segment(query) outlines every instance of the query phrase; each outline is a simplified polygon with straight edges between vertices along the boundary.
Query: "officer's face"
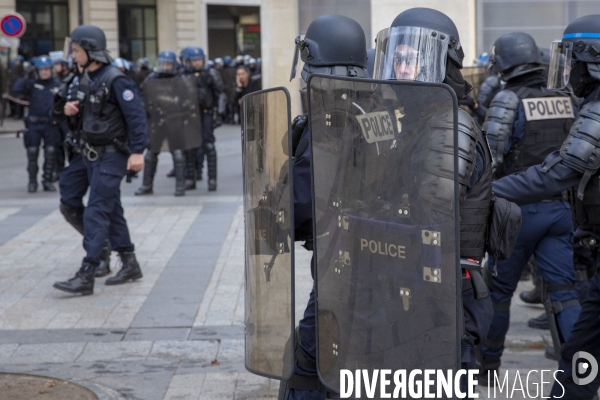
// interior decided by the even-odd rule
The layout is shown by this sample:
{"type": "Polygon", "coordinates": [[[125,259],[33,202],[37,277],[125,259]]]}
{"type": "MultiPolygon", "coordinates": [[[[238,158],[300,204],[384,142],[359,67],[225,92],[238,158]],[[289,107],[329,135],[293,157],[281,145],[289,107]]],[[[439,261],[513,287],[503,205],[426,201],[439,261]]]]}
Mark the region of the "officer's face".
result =
{"type": "Polygon", "coordinates": [[[204,64],[204,60],[202,59],[196,59],[194,60],[190,60],[192,68],[196,70],[200,69],[202,68],[204,64]]]}
{"type": "Polygon", "coordinates": [[[39,70],[39,76],[41,80],[45,80],[50,78],[52,75],[52,69],[50,68],[42,68],[40,69],[39,70]]]}
{"type": "Polygon", "coordinates": [[[83,48],[76,43],[72,43],[72,56],[73,60],[78,66],[83,67],[88,63],[88,58],[87,54],[83,48]]]}
{"type": "Polygon", "coordinates": [[[58,63],[54,64],[54,72],[58,75],[62,74],[63,70],[63,67],[61,63],[58,63]]]}
{"type": "Polygon", "coordinates": [[[393,63],[395,75],[397,80],[403,80],[414,81],[417,76],[418,51],[407,45],[398,45],[395,50],[393,58],[393,63]]]}

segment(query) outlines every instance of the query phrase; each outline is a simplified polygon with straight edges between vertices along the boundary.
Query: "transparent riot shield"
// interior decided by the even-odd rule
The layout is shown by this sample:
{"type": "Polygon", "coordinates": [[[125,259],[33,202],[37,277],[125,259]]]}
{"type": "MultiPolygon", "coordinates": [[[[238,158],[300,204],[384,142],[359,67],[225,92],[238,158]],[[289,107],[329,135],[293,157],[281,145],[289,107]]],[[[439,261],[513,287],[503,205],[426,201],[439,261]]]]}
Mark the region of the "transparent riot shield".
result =
{"type": "Polygon", "coordinates": [[[171,78],[157,79],[147,79],[143,85],[143,93],[148,117],[150,148],[151,152],[160,152],[165,141],[167,141],[169,150],[186,150],[202,146],[201,122],[198,99],[197,86],[194,76],[176,76],[171,78]]]}
{"type": "Polygon", "coordinates": [[[318,347],[318,369],[322,382],[336,392],[340,386],[340,370],[457,369],[460,365],[460,277],[458,220],[457,137],[457,100],[450,88],[442,84],[368,80],[312,75],[309,84],[309,110],[312,135],[312,170],[313,178],[318,347]]]}
{"type": "Polygon", "coordinates": [[[294,235],[291,163],[290,112],[289,93],[284,87],[255,92],[244,97],[241,104],[244,193],[245,239],[245,352],[246,368],[253,373],[278,379],[290,378],[293,369],[294,311],[293,291],[294,283],[294,235]]]}

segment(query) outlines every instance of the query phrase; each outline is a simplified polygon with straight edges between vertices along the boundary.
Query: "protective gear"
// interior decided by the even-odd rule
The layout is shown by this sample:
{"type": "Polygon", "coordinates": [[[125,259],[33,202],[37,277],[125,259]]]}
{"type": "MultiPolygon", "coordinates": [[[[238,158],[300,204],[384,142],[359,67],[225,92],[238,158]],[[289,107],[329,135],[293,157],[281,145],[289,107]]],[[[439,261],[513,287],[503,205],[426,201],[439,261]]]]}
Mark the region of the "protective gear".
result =
{"type": "Polygon", "coordinates": [[[146,57],[142,57],[138,59],[135,66],[143,70],[145,69],[148,70],[150,69],[150,63],[148,58],[146,57]]]}
{"type": "MultiPolygon", "coordinates": [[[[577,317],[581,306],[578,298],[574,298],[562,301],[554,300],[550,297],[550,293],[557,292],[572,291],[576,290],[574,284],[562,284],[562,285],[550,283],[541,278],[541,296],[548,320],[548,324],[552,339],[553,344],[553,348],[547,347],[546,354],[547,357],[558,361],[560,358],[560,350],[568,337],[565,337],[572,332],[565,333],[561,332],[559,320],[559,314],[568,309],[577,307],[577,317]]],[[[572,329],[572,325],[569,327],[572,329]]]]}
{"type": "Polygon", "coordinates": [[[519,105],[519,98],[514,91],[504,90],[495,95],[491,103],[482,129],[487,132],[489,143],[493,158],[493,162],[494,170],[504,163],[504,151],[513,132],[513,125],[519,105]]]}
{"type": "Polygon", "coordinates": [[[187,48],[186,58],[189,60],[205,59],[205,54],[202,48],[197,46],[194,46],[187,48]]]}
{"type": "Polygon", "coordinates": [[[502,83],[498,75],[492,75],[485,79],[481,86],[477,95],[477,103],[481,106],[487,108],[490,106],[491,102],[494,97],[502,87],[502,83]]]}
{"type": "Polygon", "coordinates": [[[562,40],[553,42],[551,48],[551,57],[548,78],[548,88],[564,88],[570,82],[576,96],[585,97],[592,90],[591,85],[594,81],[600,81],[600,27],[598,23],[598,15],[588,15],[572,21],[566,28],[563,34],[562,40]]]}
{"type": "Polygon", "coordinates": [[[37,161],[39,156],[39,147],[27,147],[28,167],[29,180],[28,191],[31,192],[36,192],[38,186],[37,179],[37,175],[39,170],[37,161]]]}
{"type": "Polygon", "coordinates": [[[121,260],[122,267],[117,274],[113,277],[109,278],[105,281],[105,285],[116,285],[125,283],[131,280],[135,280],[139,279],[143,277],[139,264],[135,256],[135,252],[119,252],[119,256],[121,260]]]}
{"type": "Polygon", "coordinates": [[[459,268],[456,242],[458,229],[457,198],[468,208],[472,203],[478,215],[481,201],[487,205],[484,218],[468,216],[472,223],[483,224],[482,241],[477,230],[461,236],[470,243],[464,250],[479,256],[483,255],[491,188],[491,175],[482,177],[471,189],[474,196],[463,199],[474,167],[476,140],[485,139],[469,116],[455,108],[454,94],[448,86],[423,83],[390,81],[374,85],[359,79],[313,76],[309,81],[310,124],[312,131],[312,171],[315,221],[314,228],[317,329],[319,347],[318,370],[323,383],[330,388],[340,388],[340,369],[371,368],[409,369],[433,368],[448,369],[459,368],[460,350],[456,344],[461,338],[459,318],[456,313],[462,290],[460,282],[456,282],[456,272],[459,268]],[[457,150],[453,145],[457,135],[462,143],[457,150]],[[476,252],[474,242],[480,242],[476,252]],[[457,112],[460,120],[453,120],[457,112]]]}
{"type": "MultiPolygon", "coordinates": [[[[119,69],[113,66],[108,66],[103,73],[94,84],[94,89],[89,93],[83,106],[85,118],[83,119],[82,130],[83,139],[91,146],[99,146],[113,144],[114,139],[121,139],[122,142],[127,135],[128,129],[121,108],[118,103],[113,103],[108,100],[110,96],[112,85],[115,79],[126,76],[119,69]]],[[[80,83],[80,87],[85,91],[90,91],[89,80],[83,78],[80,83]]]]}
{"type": "Polygon", "coordinates": [[[425,82],[443,82],[446,77],[446,60],[450,60],[458,69],[462,68],[464,56],[457,28],[451,19],[444,14],[436,10],[425,8],[411,8],[398,15],[392,23],[391,27],[380,31],[377,36],[374,79],[390,79],[413,80],[425,82]]]}
{"type": "Polygon", "coordinates": [[[242,100],[242,146],[243,156],[244,202],[246,249],[245,273],[248,278],[246,286],[246,325],[252,328],[246,329],[246,365],[248,370],[262,375],[285,380],[292,374],[294,341],[293,329],[294,317],[292,295],[294,275],[294,232],[291,225],[293,218],[293,204],[290,174],[292,166],[290,128],[290,103],[288,91],[284,87],[251,93],[242,100]]]}
{"type": "Polygon", "coordinates": [[[574,112],[570,97],[562,93],[538,88],[521,86],[500,92],[494,99],[488,113],[484,128],[488,133],[488,137],[494,158],[494,166],[500,176],[521,172],[534,165],[540,164],[548,154],[558,149],[567,137],[569,129],[573,125],[574,112]],[[504,154],[513,133],[513,124],[516,119],[517,109],[520,102],[524,119],[523,138],[517,141],[513,138],[509,153],[504,154]]]}
{"type": "Polygon", "coordinates": [[[102,251],[100,263],[98,265],[95,271],[95,277],[98,278],[106,276],[111,273],[110,264],[110,258],[112,250],[111,245],[109,240],[107,239],[104,247],[102,251]]]}
{"type": "Polygon", "coordinates": [[[52,182],[53,178],[53,174],[56,164],[56,148],[52,146],[46,146],[44,154],[43,177],[43,185],[44,191],[49,191],[53,192],[57,190],[52,182]]]}
{"type": "Polygon", "coordinates": [[[106,38],[104,32],[98,27],[90,25],[80,25],[72,31],[70,38],[72,42],[77,43],[85,50],[91,62],[93,60],[106,64],[112,64],[112,59],[109,55],[106,49],[106,38]]]}
{"type": "Polygon", "coordinates": [[[204,146],[205,151],[207,160],[208,178],[208,191],[215,191],[217,187],[217,156],[216,149],[214,143],[206,143],[204,146]]]}
{"type": "Polygon", "coordinates": [[[513,32],[500,37],[493,43],[490,59],[491,64],[493,65],[495,70],[502,74],[502,78],[506,81],[525,74],[535,71],[542,71],[543,69],[540,52],[533,38],[529,34],[521,32],[513,32]]]}
{"type": "Polygon", "coordinates": [[[34,64],[37,70],[45,68],[52,68],[53,64],[52,60],[47,56],[44,55],[37,58],[34,64]]]}
{"type": "Polygon", "coordinates": [[[183,153],[183,150],[179,149],[180,150],[173,150],[172,154],[173,158],[174,168],[176,181],[175,196],[181,196],[185,195],[185,157],[183,153]]]}
{"type": "Polygon", "coordinates": [[[144,157],[144,169],[143,173],[142,186],[134,193],[136,196],[140,195],[144,195],[153,194],[153,181],[155,174],[158,161],[158,154],[151,151],[147,150],[144,157]]]}
{"type": "Polygon", "coordinates": [[[184,152],[185,158],[185,190],[196,190],[196,158],[195,149],[191,150],[187,150],[184,152]]]}
{"type": "Polygon", "coordinates": [[[75,294],[78,293],[82,295],[89,295],[93,294],[94,282],[94,278],[96,266],[93,264],[87,262],[83,262],[81,267],[74,277],[64,282],[58,282],[54,283],[53,287],[66,292],[75,294]]]}
{"type": "Polygon", "coordinates": [[[476,66],[481,67],[485,67],[487,68],[489,66],[490,56],[488,52],[482,52],[478,57],[476,62],[476,66]]]}
{"type": "Polygon", "coordinates": [[[299,53],[304,64],[301,75],[303,80],[307,81],[310,74],[318,73],[332,75],[367,78],[366,67],[367,63],[366,42],[363,29],[357,22],[350,18],[340,15],[322,15],[311,22],[306,32],[304,39],[296,38],[296,49],[290,77],[290,81],[295,78],[298,55],[299,53]],[[339,43],[345,43],[341,47],[339,43]]]}
{"type": "MultiPolygon", "coordinates": [[[[577,197],[579,201],[584,200],[584,192],[588,191],[587,187],[592,175],[596,174],[600,165],[600,128],[600,101],[597,100],[586,103],[583,107],[575,120],[567,138],[564,142],[560,150],[560,155],[549,162],[542,168],[542,172],[546,172],[556,163],[560,162],[579,172],[584,173],[577,190],[577,197]]],[[[600,223],[600,213],[596,213],[599,215],[594,220],[600,223]]],[[[594,194],[589,201],[594,201],[594,194]]],[[[591,181],[594,183],[597,179],[591,181]]]]}
{"type": "Polygon", "coordinates": [[[125,59],[118,57],[120,58],[116,58],[112,63],[112,65],[118,68],[122,71],[124,72],[129,70],[129,63],[125,59]]]}
{"type": "Polygon", "coordinates": [[[223,67],[225,64],[223,58],[221,58],[219,57],[214,60],[215,67],[223,67]]]}
{"type": "Polygon", "coordinates": [[[166,139],[170,150],[185,150],[199,147],[202,143],[202,135],[199,134],[202,130],[199,114],[198,93],[195,77],[189,75],[172,77],[168,75],[164,76],[153,73],[148,78],[142,87],[145,106],[148,117],[150,142],[149,150],[154,153],[159,153],[166,139]]]}
{"type": "Polygon", "coordinates": [[[232,62],[232,58],[229,56],[225,56],[224,58],[223,56],[223,61],[226,66],[231,66],[232,62]]]}
{"type": "Polygon", "coordinates": [[[160,52],[155,70],[158,73],[175,75],[177,71],[176,66],[177,60],[176,55],[173,51],[169,50],[164,50],[160,52]]]}

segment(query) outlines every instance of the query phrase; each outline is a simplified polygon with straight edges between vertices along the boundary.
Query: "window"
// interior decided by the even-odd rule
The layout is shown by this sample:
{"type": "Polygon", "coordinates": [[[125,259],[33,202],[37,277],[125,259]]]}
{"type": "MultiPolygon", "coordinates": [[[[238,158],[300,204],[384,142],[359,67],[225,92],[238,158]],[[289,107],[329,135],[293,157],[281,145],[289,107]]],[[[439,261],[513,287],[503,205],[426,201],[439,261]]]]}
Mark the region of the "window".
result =
{"type": "Polygon", "coordinates": [[[33,1],[27,0],[18,0],[15,10],[25,18],[27,25],[26,33],[21,37],[21,43],[19,49],[19,53],[27,59],[35,56],[46,55],[51,51],[63,50],[64,40],[69,34],[69,21],[68,0],[37,0],[33,1]]]}
{"type": "Polygon", "coordinates": [[[141,57],[148,57],[153,64],[157,57],[157,33],[156,4],[151,4],[147,1],[141,1],[133,2],[130,0],[127,2],[123,1],[118,3],[119,24],[119,49],[120,57],[133,61],[141,57]]]}

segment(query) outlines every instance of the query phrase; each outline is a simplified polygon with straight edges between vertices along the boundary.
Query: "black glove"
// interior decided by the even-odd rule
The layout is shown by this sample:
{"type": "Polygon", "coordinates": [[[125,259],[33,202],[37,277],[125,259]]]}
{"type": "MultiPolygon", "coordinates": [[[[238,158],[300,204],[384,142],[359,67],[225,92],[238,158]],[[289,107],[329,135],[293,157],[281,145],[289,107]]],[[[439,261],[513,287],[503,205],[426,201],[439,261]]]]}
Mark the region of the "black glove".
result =
{"type": "Polygon", "coordinates": [[[474,99],[470,96],[466,96],[462,99],[459,99],[458,102],[459,105],[465,105],[471,109],[474,109],[475,107],[475,103],[474,99]]]}
{"type": "Polygon", "coordinates": [[[292,148],[293,156],[297,155],[296,154],[296,150],[300,141],[303,132],[306,125],[308,121],[307,114],[299,115],[292,120],[292,148]]]}

